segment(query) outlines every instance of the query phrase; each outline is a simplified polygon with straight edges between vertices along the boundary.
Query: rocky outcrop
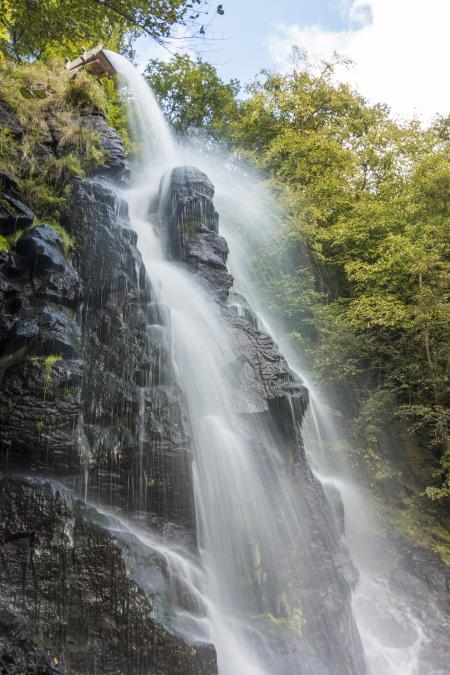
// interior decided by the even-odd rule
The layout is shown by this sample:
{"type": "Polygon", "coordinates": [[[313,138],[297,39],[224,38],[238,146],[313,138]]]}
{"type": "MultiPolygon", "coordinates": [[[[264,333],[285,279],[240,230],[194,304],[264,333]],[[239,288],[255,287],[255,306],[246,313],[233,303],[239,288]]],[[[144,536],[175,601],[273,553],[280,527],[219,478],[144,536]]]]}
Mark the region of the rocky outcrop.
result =
{"type": "Polygon", "coordinates": [[[59,672],[128,674],[145,673],[184,675],[210,675],[217,672],[214,650],[203,644],[188,644],[170,632],[170,588],[165,560],[133,535],[116,520],[103,516],[94,509],[75,499],[60,485],[47,481],[9,476],[0,481],[0,538],[2,554],[0,561],[0,623],[5,622],[7,629],[6,639],[15,647],[4,650],[0,641],[0,658],[8,663],[6,672],[59,672]],[[40,635],[41,652],[32,649],[30,635],[40,635]]]}
{"type": "Polygon", "coordinates": [[[89,129],[97,134],[101,142],[101,147],[105,153],[107,158],[105,163],[97,169],[96,174],[100,177],[104,177],[108,179],[112,179],[117,183],[126,184],[129,177],[129,167],[125,155],[123,144],[117,131],[108,125],[104,116],[99,113],[91,113],[85,112],[80,115],[80,126],[89,129]]]}
{"type": "MultiPolygon", "coordinates": [[[[414,616],[420,617],[421,622],[425,629],[425,637],[418,661],[417,669],[418,675],[426,675],[431,672],[437,675],[447,675],[449,668],[450,602],[450,570],[434,552],[412,545],[404,540],[397,539],[394,546],[396,551],[401,551],[401,556],[397,558],[389,576],[389,585],[393,592],[407,598],[414,616]]],[[[392,546],[392,541],[386,544],[392,546]]]]}
{"type": "Polygon", "coordinates": [[[85,289],[81,323],[83,327],[83,355],[85,371],[81,396],[83,413],[83,429],[90,454],[89,495],[98,497],[104,502],[117,504],[127,509],[148,511],[169,520],[191,527],[193,520],[190,462],[183,420],[183,401],[172,371],[169,328],[164,319],[164,310],[157,305],[139,253],[136,248],[136,233],[130,228],[126,204],[119,199],[110,187],[97,182],[78,181],[74,185],[70,213],[67,225],[76,240],[74,255],[85,289]]]}
{"type": "Polygon", "coordinates": [[[190,268],[203,284],[221,301],[226,301],[233,280],[226,267],[228,248],[226,241],[218,233],[218,215],[213,205],[214,187],[208,177],[202,172],[194,167],[175,167],[162,179],[160,196],[159,211],[162,216],[162,234],[168,257],[175,260],[180,260],[189,264],[190,268]]]}
{"type": "Polygon", "coordinates": [[[1,379],[0,400],[0,415],[2,419],[2,432],[0,442],[3,466],[25,466],[28,470],[52,467],[55,472],[65,472],[80,466],[84,452],[79,440],[80,406],[80,391],[82,375],[81,346],[81,334],[74,310],[80,297],[80,282],[77,272],[65,258],[59,235],[45,224],[28,230],[18,241],[13,251],[0,254],[0,375],[1,379]]]}
{"type": "MultiPolygon", "coordinates": [[[[14,179],[2,173],[0,187],[7,199],[0,200],[1,234],[22,233],[9,251],[0,253],[0,446],[2,470],[55,476],[84,497],[131,511],[142,511],[153,530],[191,547],[195,546],[190,460],[183,398],[173,374],[170,359],[170,327],[165,310],[156,304],[128,219],[126,204],[103,182],[75,179],[69,209],[63,225],[71,236],[63,238],[45,223],[32,226],[33,214],[23,203],[14,179]]],[[[187,645],[170,631],[163,608],[158,616],[149,588],[130,581],[130,560],[142,545],[136,540],[118,543],[104,522],[88,523],[90,511],[61,488],[16,476],[1,483],[0,514],[3,523],[0,622],[5,637],[0,643],[0,660],[5,672],[94,672],[216,673],[215,652],[210,647],[187,645]]],[[[100,118],[83,120],[103,135],[111,153],[102,173],[121,181],[127,173],[123,149],[114,132],[105,130],[100,118]]],[[[49,136],[48,152],[57,153],[59,140],[49,136]]],[[[170,598],[160,593],[158,607],[167,607],[170,598]]]]}

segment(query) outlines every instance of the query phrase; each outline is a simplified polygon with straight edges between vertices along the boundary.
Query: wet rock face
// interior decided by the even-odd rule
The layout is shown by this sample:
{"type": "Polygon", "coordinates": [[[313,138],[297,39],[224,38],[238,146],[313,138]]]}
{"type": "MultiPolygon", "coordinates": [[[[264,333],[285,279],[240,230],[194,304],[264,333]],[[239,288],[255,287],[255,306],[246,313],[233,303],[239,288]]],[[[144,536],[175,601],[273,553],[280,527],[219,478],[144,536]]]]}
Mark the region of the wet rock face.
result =
{"type": "Polygon", "coordinates": [[[88,494],[128,509],[148,511],[186,526],[192,526],[193,520],[190,461],[183,422],[183,403],[181,393],[175,382],[170,357],[170,328],[166,325],[164,311],[157,305],[140,255],[136,248],[136,233],[130,228],[126,204],[119,199],[111,188],[98,182],[78,181],[74,186],[68,226],[76,241],[75,262],[86,289],[82,317],[85,372],[82,391],[83,430],[90,457],[88,494]]]}
{"type": "Polygon", "coordinates": [[[107,157],[107,161],[97,172],[98,176],[112,179],[117,183],[126,184],[129,178],[129,167],[125,155],[123,144],[118,134],[115,129],[109,127],[103,115],[91,113],[83,113],[80,117],[80,125],[90,129],[100,136],[102,148],[106,151],[107,157]]]}
{"type": "Polygon", "coordinates": [[[418,659],[417,671],[418,675],[426,675],[431,672],[437,675],[445,675],[449,670],[449,642],[448,638],[450,631],[450,570],[434,552],[417,547],[411,546],[410,542],[396,540],[395,545],[396,551],[401,551],[401,556],[396,561],[396,566],[392,569],[389,580],[389,584],[394,593],[399,591],[403,597],[407,597],[414,614],[420,617],[426,632],[426,640],[422,646],[418,659]]]}
{"type": "Polygon", "coordinates": [[[155,616],[162,614],[169,601],[169,586],[165,564],[151,549],[135,542],[132,534],[120,529],[120,523],[109,520],[93,509],[74,499],[59,484],[10,476],[0,481],[0,538],[2,549],[0,564],[0,625],[5,625],[7,644],[0,640],[0,664],[4,659],[9,664],[6,672],[24,672],[130,673],[154,673],[160,675],[215,675],[217,669],[214,650],[206,645],[185,643],[155,620],[155,616]],[[34,651],[35,635],[40,635],[40,649],[34,651]],[[33,671],[35,663],[41,668],[33,671]]]}
{"type": "Polygon", "coordinates": [[[233,281],[226,268],[226,260],[229,252],[227,243],[218,233],[218,215],[213,205],[214,187],[208,177],[202,172],[194,167],[175,167],[162,179],[160,201],[163,223],[163,232],[167,252],[170,258],[188,263],[192,272],[199,278],[216,297],[222,301],[226,300],[233,281]]]}
{"type": "Polygon", "coordinates": [[[80,396],[83,367],[81,357],[81,333],[74,308],[80,297],[80,283],[78,275],[70,263],[65,259],[59,235],[47,226],[43,225],[28,230],[17,242],[14,251],[0,254],[0,415],[2,420],[0,449],[3,465],[24,465],[27,469],[51,467],[59,473],[80,468],[83,451],[79,444],[80,396]]]}
{"type": "MultiPolygon", "coordinates": [[[[0,231],[2,235],[9,235],[19,230],[29,226],[33,222],[34,216],[33,212],[25,205],[11,194],[11,187],[14,188],[14,184],[9,181],[10,191],[2,190],[0,193],[0,231]]],[[[7,178],[7,174],[3,175],[7,178]]]]}
{"type": "Polygon", "coordinates": [[[232,300],[226,308],[223,304],[229,300],[229,293],[233,280],[226,267],[229,250],[226,240],[218,234],[219,218],[213,203],[214,187],[206,175],[195,167],[186,166],[175,168],[163,178],[160,193],[160,207],[162,235],[171,257],[184,263],[189,271],[222,306],[222,315],[229,328],[229,339],[239,357],[239,362],[230,364],[229,368],[237,393],[237,410],[242,413],[268,413],[278,420],[279,430],[296,435],[296,425],[300,424],[307,405],[308,395],[306,388],[294,377],[270,336],[262,331],[244,298],[237,298],[246,311],[236,312],[236,294],[232,294],[232,300]]]}
{"type": "Polygon", "coordinates": [[[12,675],[22,675],[26,672],[41,675],[53,675],[64,672],[61,665],[52,660],[43,648],[38,646],[39,640],[27,624],[17,618],[13,612],[0,608],[0,672],[12,675]]]}

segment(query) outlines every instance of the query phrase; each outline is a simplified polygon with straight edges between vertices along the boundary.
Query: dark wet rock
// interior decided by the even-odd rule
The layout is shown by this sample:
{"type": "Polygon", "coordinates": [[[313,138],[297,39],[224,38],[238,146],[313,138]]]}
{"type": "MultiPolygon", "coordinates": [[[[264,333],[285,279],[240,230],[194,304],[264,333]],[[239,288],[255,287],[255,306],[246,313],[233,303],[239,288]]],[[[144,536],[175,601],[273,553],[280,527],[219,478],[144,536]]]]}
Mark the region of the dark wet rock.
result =
{"type": "Polygon", "coordinates": [[[213,204],[214,186],[206,175],[195,167],[182,166],[172,169],[162,180],[160,197],[163,203],[164,219],[165,223],[164,228],[167,251],[174,260],[183,260],[185,253],[185,240],[201,229],[218,234],[218,215],[213,204]]]}
{"type": "Polygon", "coordinates": [[[108,126],[104,116],[100,114],[87,113],[80,116],[80,123],[82,127],[87,127],[96,133],[100,138],[102,148],[107,152],[107,158],[105,164],[97,170],[98,175],[113,179],[117,182],[126,183],[129,177],[129,168],[128,163],[125,157],[125,152],[123,144],[116,130],[108,126]]]}
{"type": "Polygon", "coordinates": [[[7,129],[16,140],[18,140],[22,137],[23,133],[23,128],[17,115],[12,109],[4,100],[0,98],[0,125],[7,129]]]}
{"type": "Polygon", "coordinates": [[[10,194],[17,195],[18,191],[18,185],[14,178],[9,174],[3,171],[0,171],[0,191],[5,191],[10,194]]]}
{"type": "Polygon", "coordinates": [[[58,309],[48,303],[35,306],[19,317],[14,323],[8,339],[4,345],[4,353],[8,354],[19,348],[26,347],[28,353],[45,356],[52,355],[64,356],[71,358],[76,357],[80,351],[80,331],[78,325],[73,322],[71,317],[65,309],[58,309]]]}
{"type": "MultiPolygon", "coordinates": [[[[23,630],[23,639],[33,644],[33,634],[38,634],[55,663],[64,664],[64,672],[126,674],[153,673],[160,675],[214,675],[217,671],[214,649],[204,644],[188,644],[170,631],[170,599],[166,565],[157,553],[124,529],[118,522],[73,499],[62,486],[46,481],[7,476],[0,483],[0,538],[2,555],[0,559],[0,590],[3,606],[30,628],[23,630]]],[[[14,653],[7,645],[2,658],[14,658],[14,653]]]]}
{"type": "Polygon", "coordinates": [[[89,181],[76,181],[68,225],[76,241],[75,258],[84,286],[87,290],[83,309],[85,377],[82,395],[85,434],[92,454],[90,492],[95,497],[128,509],[148,510],[158,516],[192,527],[193,522],[190,459],[183,421],[183,401],[173,373],[170,355],[170,337],[166,312],[156,302],[141,257],[136,248],[136,234],[130,227],[125,206],[110,187],[89,181]]]}
{"type": "Polygon", "coordinates": [[[226,267],[228,252],[227,242],[218,233],[218,215],[213,205],[214,187],[206,175],[194,167],[183,167],[175,168],[162,179],[160,198],[162,202],[163,226],[163,238],[169,257],[189,264],[189,268],[210,291],[223,302],[227,299],[233,280],[226,267]]]}
{"type": "Polygon", "coordinates": [[[58,301],[67,304],[74,305],[78,300],[80,293],[80,281],[77,273],[69,261],[65,257],[60,236],[50,227],[46,225],[40,225],[29,230],[16,242],[15,251],[26,259],[31,273],[34,290],[37,295],[58,301]]]}
{"type": "Polygon", "coordinates": [[[8,235],[29,226],[33,222],[34,214],[26,205],[6,192],[0,192],[0,233],[3,235],[8,235]]]}
{"type": "Polygon", "coordinates": [[[112,293],[126,294],[130,291],[145,288],[146,277],[140,256],[133,242],[135,235],[128,232],[130,228],[126,220],[126,208],[111,187],[91,181],[76,180],[73,187],[70,214],[67,225],[76,240],[74,257],[77,268],[83,281],[90,304],[103,305],[112,293]]]}
{"type": "Polygon", "coordinates": [[[231,290],[229,294],[228,308],[231,314],[243,318],[255,328],[259,330],[263,330],[261,323],[254,311],[251,308],[244,297],[240,294],[233,290],[231,290]]]}
{"type": "Polygon", "coordinates": [[[82,363],[81,358],[81,334],[73,308],[79,300],[79,282],[77,274],[64,255],[59,236],[49,226],[41,225],[25,232],[16,244],[16,251],[0,254],[0,412],[1,420],[0,455],[4,466],[21,466],[31,469],[47,470],[50,466],[54,472],[80,471],[86,460],[86,450],[80,439],[82,363]]]}
{"type": "Polygon", "coordinates": [[[80,403],[80,394],[82,375],[82,363],[78,360],[52,356],[47,358],[28,355],[25,346],[0,359],[0,365],[3,370],[1,381],[0,398],[0,413],[2,417],[2,429],[0,449],[3,466],[23,466],[29,469],[47,469],[51,467],[57,473],[79,470],[84,461],[82,448],[79,441],[80,403]]]}
{"type": "Polygon", "coordinates": [[[64,665],[59,663],[57,658],[52,659],[40,645],[40,641],[27,624],[19,620],[16,615],[9,611],[0,607],[0,670],[1,674],[18,675],[30,674],[41,675],[56,675],[64,672],[64,665]]]}

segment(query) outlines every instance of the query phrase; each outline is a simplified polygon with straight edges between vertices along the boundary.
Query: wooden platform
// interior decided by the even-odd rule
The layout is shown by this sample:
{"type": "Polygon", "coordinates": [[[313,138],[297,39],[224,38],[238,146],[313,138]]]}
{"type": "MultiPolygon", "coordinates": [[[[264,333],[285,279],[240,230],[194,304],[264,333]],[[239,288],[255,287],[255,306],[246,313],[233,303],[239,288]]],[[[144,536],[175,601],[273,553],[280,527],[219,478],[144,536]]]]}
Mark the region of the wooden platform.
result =
{"type": "Polygon", "coordinates": [[[85,52],[76,59],[66,63],[66,67],[71,73],[76,74],[80,69],[85,68],[95,75],[100,78],[105,77],[109,77],[115,74],[115,70],[105,54],[103,49],[103,45],[98,45],[97,47],[85,52]]]}

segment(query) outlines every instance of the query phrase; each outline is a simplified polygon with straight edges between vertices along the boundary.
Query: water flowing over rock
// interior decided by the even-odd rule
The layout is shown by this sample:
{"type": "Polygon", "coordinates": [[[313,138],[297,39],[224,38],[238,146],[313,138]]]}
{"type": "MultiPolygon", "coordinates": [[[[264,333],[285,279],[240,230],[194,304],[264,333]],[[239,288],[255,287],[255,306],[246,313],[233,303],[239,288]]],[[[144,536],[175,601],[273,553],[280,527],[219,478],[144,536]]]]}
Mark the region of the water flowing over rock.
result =
{"type": "MultiPolygon", "coordinates": [[[[41,480],[10,476],[0,482],[0,536],[2,544],[2,558],[0,564],[0,590],[2,602],[25,619],[49,651],[53,668],[47,665],[38,672],[123,673],[149,672],[179,675],[208,675],[216,671],[214,650],[201,645],[187,645],[163,628],[163,595],[168,583],[164,561],[152,550],[135,541],[132,534],[120,528],[120,524],[71,497],[61,485],[41,480]]],[[[9,672],[32,672],[33,665],[43,659],[21,644],[23,654],[9,653],[9,672]]]]}
{"type": "Polygon", "coordinates": [[[77,240],[75,256],[86,291],[82,314],[85,372],[81,396],[83,404],[83,428],[90,455],[90,493],[96,493],[105,501],[133,509],[144,509],[188,526],[192,524],[193,512],[187,443],[183,426],[181,394],[175,382],[169,355],[170,347],[168,328],[163,321],[164,309],[157,305],[141,257],[136,248],[136,233],[130,228],[126,203],[120,200],[112,189],[100,183],[82,181],[74,186],[69,226],[77,240]]]}
{"type": "MultiPolygon", "coordinates": [[[[270,337],[258,328],[255,321],[235,314],[226,304],[232,280],[226,268],[228,249],[225,241],[218,233],[218,217],[213,204],[214,188],[205,174],[192,167],[176,167],[162,182],[160,206],[162,237],[170,257],[183,263],[188,271],[218,303],[216,307],[226,326],[232,354],[238,355],[237,361],[228,362],[227,369],[233,391],[234,409],[246,422],[246,442],[262,454],[267,453],[267,442],[282,451],[299,488],[295,489],[296,508],[302,515],[302,523],[295,536],[299,539],[281,550],[283,555],[294,555],[295,561],[278,560],[258,543],[258,558],[264,558],[260,572],[267,577],[258,581],[265,590],[255,592],[256,605],[248,608],[260,616],[257,622],[269,641],[277,643],[277,664],[267,672],[288,673],[364,672],[365,668],[357,631],[351,614],[350,601],[351,588],[356,582],[357,576],[340,538],[331,508],[320,484],[311,473],[304,454],[301,435],[302,418],[308,403],[307,390],[292,373],[270,337]],[[301,602],[301,624],[293,640],[292,629],[295,603],[301,602]],[[282,568],[289,594],[285,596],[275,582],[270,581],[271,573],[274,579],[282,568]],[[291,622],[291,636],[274,636],[274,625],[291,622]],[[264,600],[264,595],[277,594],[272,603],[264,600]],[[301,570],[302,578],[295,578],[295,570],[301,570]]],[[[280,509],[279,520],[286,520],[283,501],[275,499],[273,503],[280,509]]],[[[289,489],[280,466],[280,489],[289,489]]],[[[277,479],[273,472],[269,479],[276,485],[277,479]]]]}
{"type": "MultiPolygon", "coordinates": [[[[136,234],[130,227],[127,206],[106,183],[79,180],[74,183],[67,226],[75,242],[72,262],[67,261],[59,235],[46,225],[35,226],[19,239],[13,252],[2,254],[2,391],[0,402],[3,411],[2,442],[6,468],[52,472],[85,496],[105,504],[142,513],[141,520],[168,539],[195,551],[194,487],[192,481],[192,436],[185,393],[180,389],[171,355],[172,316],[155,293],[136,247],[136,234]]],[[[319,563],[316,572],[292,581],[292,589],[303,598],[301,614],[296,614],[283,593],[254,608],[254,623],[269,645],[278,645],[280,672],[293,673],[294,663],[304,662],[301,672],[331,672],[323,653],[323,640],[339,630],[330,654],[336,672],[346,672],[350,642],[357,640],[348,603],[354,572],[338,537],[324,534],[328,505],[320,487],[307,467],[301,443],[301,421],[308,399],[306,389],[294,377],[271,339],[252,322],[232,312],[226,301],[232,280],[226,269],[227,243],[218,233],[218,217],[212,202],[214,189],[204,174],[192,168],[174,170],[176,188],[168,183],[166,197],[174,211],[159,220],[168,245],[217,303],[217,310],[229,329],[233,350],[240,358],[226,366],[236,394],[236,411],[245,421],[247,441],[264,453],[268,435],[285,453],[293,472],[303,485],[298,497],[310,520],[311,551],[297,549],[298,561],[312,571],[311,554],[319,563]],[[170,243],[174,235],[183,245],[178,249],[170,243]],[[317,594],[322,593],[322,610],[318,609],[317,594]]],[[[157,621],[146,628],[143,614],[134,615],[130,603],[125,613],[137,637],[146,629],[154,638],[148,643],[139,637],[139,667],[125,655],[123,629],[116,626],[100,638],[91,624],[82,627],[76,617],[85,610],[70,603],[63,618],[64,633],[51,627],[61,621],[55,592],[46,587],[61,573],[48,562],[48,575],[41,582],[35,570],[31,597],[26,586],[10,595],[5,591],[4,611],[15,612],[28,640],[33,640],[58,661],[85,672],[144,672],[148,661],[162,672],[216,673],[214,652],[169,635],[158,653],[153,644],[164,630],[157,621]],[[38,617],[34,608],[41,592],[46,599],[38,617]],[[118,641],[121,657],[110,646],[118,641]]],[[[94,548],[84,550],[92,536],[84,519],[88,511],[62,488],[16,475],[5,477],[2,484],[5,531],[3,541],[19,541],[17,545],[8,544],[9,568],[17,569],[11,589],[24,574],[22,551],[39,561],[44,555],[41,542],[52,535],[54,565],[61,565],[59,548],[85,558],[87,593],[99,586],[109,560],[124,555],[121,547],[115,552],[106,523],[97,515],[94,548]],[[69,540],[55,543],[58,531],[69,533],[69,540]]],[[[261,546],[265,568],[255,559],[255,579],[264,586],[264,578],[281,564],[261,546]]],[[[173,600],[196,614],[195,601],[177,591],[173,600]]],[[[112,589],[119,604],[130,591],[112,589]]],[[[142,601],[151,604],[149,586],[144,584],[142,601]]],[[[63,585],[71,598],[70,573],[63,585]]],[[[141,546],[137,540],[129,542],[132,551],[141,546]]]]}

